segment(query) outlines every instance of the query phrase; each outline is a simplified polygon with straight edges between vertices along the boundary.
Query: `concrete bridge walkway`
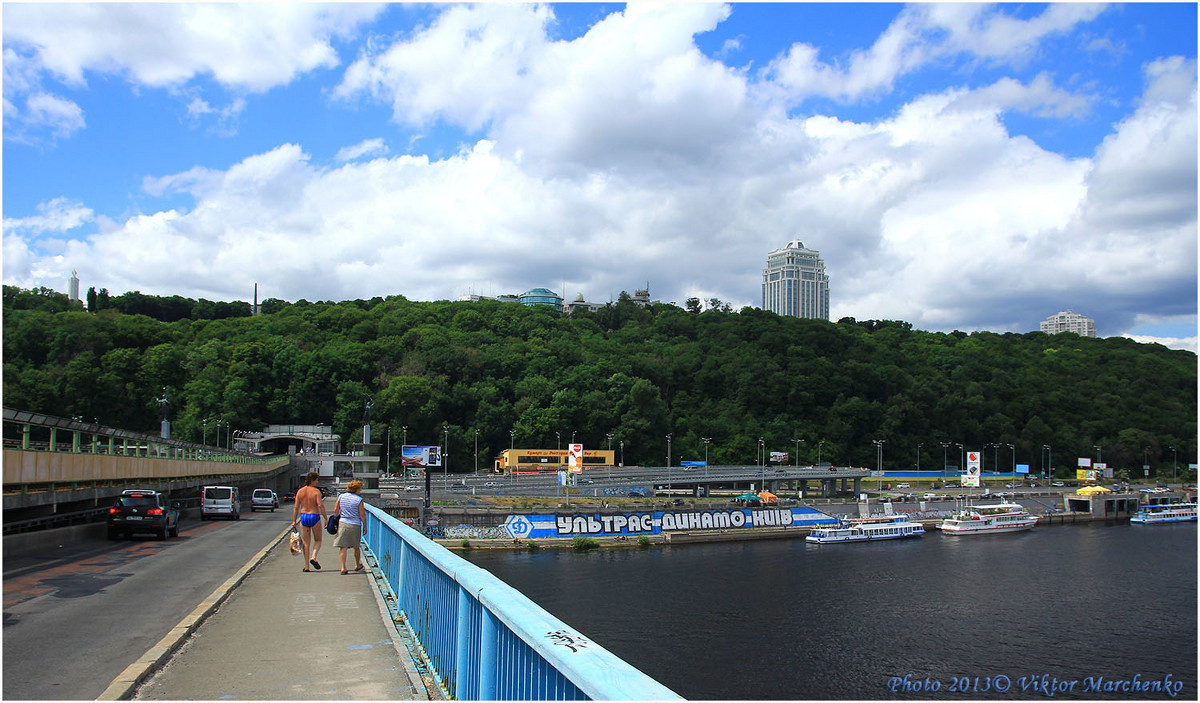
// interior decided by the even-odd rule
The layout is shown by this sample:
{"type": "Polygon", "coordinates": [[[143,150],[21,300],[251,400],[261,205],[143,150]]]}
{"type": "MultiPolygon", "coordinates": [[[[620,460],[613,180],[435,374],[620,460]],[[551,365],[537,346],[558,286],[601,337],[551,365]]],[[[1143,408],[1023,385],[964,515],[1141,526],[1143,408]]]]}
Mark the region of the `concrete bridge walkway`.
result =
{"type": "MultiPolygon", "coordinates": [[[[366,571],[341,575],[333,538],[326,533],[317,560],[323,569],[309,573],[302,572],[301,556],[290,553],[287,537],[290,528],[250,563],[243,579],[232,579],[196,611],[210,611],[189,633],[176,627],[177,637],[169,636],[151,653],[113,684],[102,699],[132,698],[142,700],[324,700],[427,700],[442,697],[431,681],[427,687],[407,643],[397,631],[375,583],[372,559],[366,571]],[[210,602],[221,600],[214,610],[210,602]]],[[[348,554],[348,568],[354,569],[352,552],[348,554]]]]}

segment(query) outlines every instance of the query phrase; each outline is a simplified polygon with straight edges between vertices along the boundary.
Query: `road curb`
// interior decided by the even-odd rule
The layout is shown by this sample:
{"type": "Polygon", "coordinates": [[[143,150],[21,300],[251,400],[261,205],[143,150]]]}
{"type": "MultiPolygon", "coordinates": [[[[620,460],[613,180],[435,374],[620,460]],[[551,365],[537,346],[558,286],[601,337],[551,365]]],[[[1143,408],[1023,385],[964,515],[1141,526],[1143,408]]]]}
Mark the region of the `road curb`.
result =
{"type": "Polygon", "coordinates": [[[278,536],[270,541],[233,575],[217,588],[142,656],[116,677],[96,700],[129,700],[137,687],[159,668],[166,663],[174,652],[199,625],[227,599],[231,593],[266,556],[291,530],[290,523],[278,536]]]}

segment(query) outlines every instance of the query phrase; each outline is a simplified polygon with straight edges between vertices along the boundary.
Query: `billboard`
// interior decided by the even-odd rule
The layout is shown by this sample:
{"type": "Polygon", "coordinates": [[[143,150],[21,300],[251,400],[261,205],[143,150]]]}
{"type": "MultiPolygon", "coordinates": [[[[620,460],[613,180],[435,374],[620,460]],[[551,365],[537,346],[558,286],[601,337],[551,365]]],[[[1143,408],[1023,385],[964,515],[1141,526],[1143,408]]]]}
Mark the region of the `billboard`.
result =
{"type": "Polygon", "coordinates": [[[1077,460],[1077,466],[1080,468],[1087,468],[1092,466],[1092,459],[1085,457],[1078,457],[1077,460]]]}
{"type": "Polygon", "coordinates": [[[787,463],[789,458],[789,452],[784,452],[770,451],[770,462],[775,463],[787,463]]]}
{"type": "Polygon", "coordinates": [[[441,450],[439,446],[405,445],[401,449],[401,458],[403,467],[418,469],[441,466],[441,450]]]}
{"type": "Polygon", "coordinates": [[[980,452],[973,452],[967,452],[967,472],[963,475],[962,486],[979,487],[981,483],[981,456],[980,452]]]}
{"type": "Polygon", "coordinates": [[[1017,464],[1016,467],[1015,472],[1019,474],[1029,474],[1030,470],[1030,466],[1027,464],[1017,464]]]}
{"type": "Polygon", "coordinates": [[[583,445],[578,443],[569,444],[568,457],[569,470],[573,473],[582,473],[583,467],[583,445]]]}

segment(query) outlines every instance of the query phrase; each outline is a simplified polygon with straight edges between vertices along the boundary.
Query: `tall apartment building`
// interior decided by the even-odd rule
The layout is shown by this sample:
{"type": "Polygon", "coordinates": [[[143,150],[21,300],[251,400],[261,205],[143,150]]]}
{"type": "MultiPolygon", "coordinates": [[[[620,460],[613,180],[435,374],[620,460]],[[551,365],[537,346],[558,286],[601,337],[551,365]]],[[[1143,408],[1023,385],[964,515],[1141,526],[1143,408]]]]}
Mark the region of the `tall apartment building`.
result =
{"type": "Polygon", "coordinates": [[[793,240],[784,247],[768,254],[766,267],[763,271],[762,290],[762,308],[781,315],[829,320],[829,279],[825,271],[825,265],[817,251],[806,248],[800,240],[793,240]]]}
{"type": "Polygon", "coordinates": [[[1040,323],[1040,331],[1049,334],[1054,334],[1062,332],[1072,332],[1081,336],[1096,337],[1096,332],[1094,320],[1072,311],[1066,310],[1051,316],[1040,323]]]}

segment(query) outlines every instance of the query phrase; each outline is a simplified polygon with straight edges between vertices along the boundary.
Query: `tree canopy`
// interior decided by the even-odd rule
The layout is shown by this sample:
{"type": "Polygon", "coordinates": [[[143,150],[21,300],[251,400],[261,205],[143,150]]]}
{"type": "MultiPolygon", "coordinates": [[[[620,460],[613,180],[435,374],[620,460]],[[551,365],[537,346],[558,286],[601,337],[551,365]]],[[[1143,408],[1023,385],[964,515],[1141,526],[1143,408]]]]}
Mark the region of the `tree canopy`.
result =
{"type": "Polygon", "coordinates": [[[626,464],[662,465],[666,458],[666,435],[671,433],[673,461],[705,458],[704,437],[713,464],[754,464],[762,447],[800,460],[875,467],[877,439],[882,440],[884,469],[921,468],[957,465],[960,448],[985,451],[985,470],[1011,470],[1014,460],[1040,469],[1046,445],[1060,470],[1101,449],[1103,461],[1116,468],[1139,469],[1146,459],[1155,469],[1196,461],[1197,357],[1192,353],[1120,338],[1084,338],[1073,334],[920,332],[904,321],[793,319],[750,307],[734,312],[727,303],[640,306],[626,295],[594,312],[563,317],[551,309],[501,302],[411,302],[399,296],[338,302],[264,300],[263,314],[250,317],[248,305],[125,294],[90,312],[50,291],[26,291],[4,286],[4,404],[139,431],[156,431],[161,390],[171,393],[173,436],[200,442],[205,420],[222,419],[235,429],[256,430],[273,423],[332,424],[345,441],[360,441],[363,401],[373,399],[372,441],[399,444],[404,425],[409,443],[441,444],[448,425],[451,470],[471,470],[477,429],[480,467],[508,446],[551,447],[572,434],[588,448],[623,447],[626,464]]]}

